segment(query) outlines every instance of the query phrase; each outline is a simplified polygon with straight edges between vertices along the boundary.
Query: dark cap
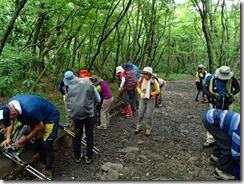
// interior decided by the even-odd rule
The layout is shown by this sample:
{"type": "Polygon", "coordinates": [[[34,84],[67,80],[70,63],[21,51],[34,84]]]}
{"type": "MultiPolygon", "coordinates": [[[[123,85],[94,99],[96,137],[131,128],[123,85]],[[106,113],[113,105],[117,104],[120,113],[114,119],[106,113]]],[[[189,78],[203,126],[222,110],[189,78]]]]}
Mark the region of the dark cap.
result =
{"type": "Polygon", "coordinates": [[[0,106],[0,122],[1,122],[3,123],[5,127],[9,127],[11,125],[10,118],[10,109],[6,106],[0,106]]]}

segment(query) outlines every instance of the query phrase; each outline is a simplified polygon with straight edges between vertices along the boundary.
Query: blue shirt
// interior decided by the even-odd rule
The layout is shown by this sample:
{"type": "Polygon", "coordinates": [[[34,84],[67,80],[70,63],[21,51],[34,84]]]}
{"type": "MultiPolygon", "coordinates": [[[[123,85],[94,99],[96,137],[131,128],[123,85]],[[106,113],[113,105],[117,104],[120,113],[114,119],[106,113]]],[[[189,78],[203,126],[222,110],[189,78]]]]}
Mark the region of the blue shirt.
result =
{"type": "Polygon", "coordinates": [[[232,138],[232,144],[231,153],[234,159],[240,160],[240,114],[235,112],[233,112],[226,110],[215,109],[211,109],[209,110],[208,110],[205,116],[206,120],[211,124],[215,124],[219,125],[220,128],[232,138]]]}
{"type": "Polygon", "coordinates": [[[43,98],[36,95],[16,95],[7,101],[7,103],[11,102],[13,100],[17,100],[20,104],[23,113],[16,118],[23,124],[33,126],[40,123],[41,122],[43,122],[43,124],[52,124],[50,123],[58,124],[59,122],[60,114],[57,108],[51,103],[47,100],[43,98]]]}

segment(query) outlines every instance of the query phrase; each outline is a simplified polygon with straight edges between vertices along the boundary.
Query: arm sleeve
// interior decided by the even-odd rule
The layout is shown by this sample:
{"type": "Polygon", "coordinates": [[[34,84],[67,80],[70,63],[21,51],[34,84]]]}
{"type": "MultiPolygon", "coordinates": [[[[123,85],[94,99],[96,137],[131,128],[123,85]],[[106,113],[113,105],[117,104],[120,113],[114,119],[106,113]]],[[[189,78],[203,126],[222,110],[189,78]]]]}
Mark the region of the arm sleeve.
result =
{"type": "Polygon", "coordinates": [[[122,77],[121,79],[120,88],[122,89],[124,85],[125,81],[125,77],[122,77]]]}
{"type": "Polygon", "coordinates": [[[233,130],[232,137],[232,144],[231,153],[233,158],[237,160],[240,160],[240,136],[234,131],[233,130]]]}
{"type": "Polygon", "coordinates": [[[232,91],[233,95],[234,95],[240,92],[240,86],[236,78],[234,77],[232,78],[233,82],[232,80],[232,86],[234,89],[233,93],[232,91]]]}
{"type": "Polygon", "coordinates": [[[158,81],[155,79],[154,78],[155,88],[156,89],[151,92],[151,96],[155,96],[160,93],[160,89],[158,81]]]}
{"type": "Polygon", "coordinates": [[[57,87],[58,91],[60,91],[62,95],[65,95],[65,93],[63,89],[64,85],[64,84],[63,80],[61,83],[59,83],[57,87]]]}

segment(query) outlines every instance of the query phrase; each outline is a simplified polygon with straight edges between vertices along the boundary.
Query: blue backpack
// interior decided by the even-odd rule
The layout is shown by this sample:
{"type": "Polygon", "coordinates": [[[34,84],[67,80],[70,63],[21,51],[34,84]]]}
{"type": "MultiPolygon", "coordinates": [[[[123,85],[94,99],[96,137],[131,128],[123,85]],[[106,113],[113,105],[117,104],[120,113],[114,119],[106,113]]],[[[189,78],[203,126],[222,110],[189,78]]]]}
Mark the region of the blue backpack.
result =
{"type": "Polygon", "coordinates": [[[139,69],[136,65],[132,64],[133,69],[136,73],[136,79],[139,80],[141,76],[140,74],[140,70],[139,69]]]}

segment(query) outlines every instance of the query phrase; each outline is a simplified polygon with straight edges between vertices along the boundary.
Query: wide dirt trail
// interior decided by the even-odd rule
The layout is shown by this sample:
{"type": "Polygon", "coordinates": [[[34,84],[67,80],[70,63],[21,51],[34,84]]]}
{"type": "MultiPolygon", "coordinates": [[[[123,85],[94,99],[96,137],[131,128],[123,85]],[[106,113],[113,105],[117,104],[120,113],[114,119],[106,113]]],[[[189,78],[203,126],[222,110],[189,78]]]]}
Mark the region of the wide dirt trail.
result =
{"type": "MultiPolygon", "coordinates": [[[[98,155],[94,153],[93,163],[87,166],[84,160],[79,164],[74,163],[72,148],[63,149],[56,153],[53,178],[55,180],[87,180],[91,181],[98,180],[122,180],[126,181],[137,180],[216,180],[212,175],[215,168],[208,163],[208,159],[211,154],[211,148],[203,149],[203,144],[205,140],[206,131],[202,124],[201,120],[204,113],[207,109],[208,105],[193,101],[196,93],[194,78],[171,81],[167,81],[167,85],[164,96],[163,106],[155,109],[154,116],[154,126],[153,131],[150,137],[145,136],[144,131],[137,135],[133,135],[137,117],[137,112],[131,119],[126,119],[120,114],[111,118],[111,126],[106,130],[100,130],[94,129],[95,146],[101,150],[98,155]]],[[[85,153],[84,147],[82,152],[85,153]]]]}

